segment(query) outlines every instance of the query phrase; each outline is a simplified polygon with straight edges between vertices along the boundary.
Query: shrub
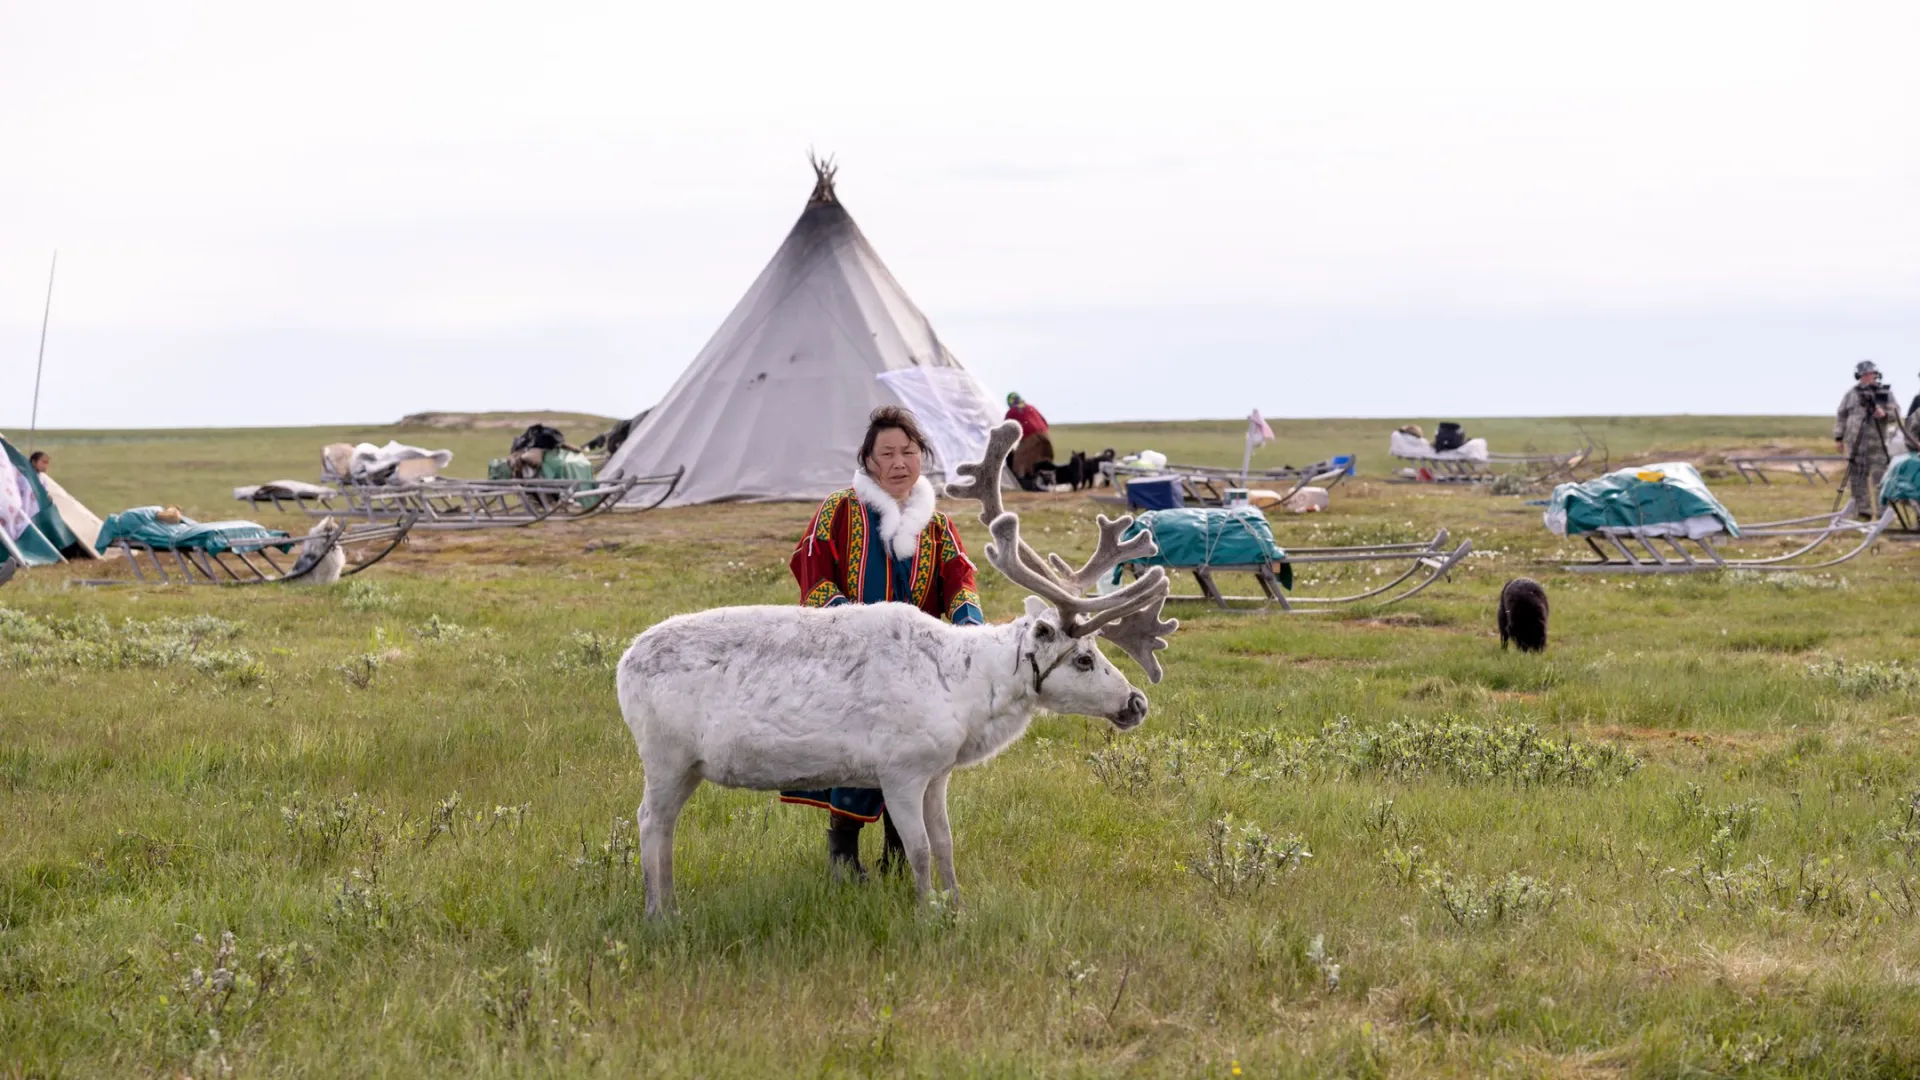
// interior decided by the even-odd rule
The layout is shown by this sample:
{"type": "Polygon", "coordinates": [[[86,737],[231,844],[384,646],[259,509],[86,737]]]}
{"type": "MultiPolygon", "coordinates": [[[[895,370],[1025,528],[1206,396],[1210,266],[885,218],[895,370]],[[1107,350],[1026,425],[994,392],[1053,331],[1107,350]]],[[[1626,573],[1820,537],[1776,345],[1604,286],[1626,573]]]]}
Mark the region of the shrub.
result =
{"type": "Polygon", "coordinates": [[[1299,869],[1312,855],[1304,840],[1295,834],[1276,838],[1250,822],[1236,827],[1231,814],[1208,822],[1204,830],[1204,849],[1191,869],[1224,896],[1255,890],[1275,881],[1285,872],[1299,869]]]}
{"type": "Polygon", "coordinates": [[[341,594],[341,604],[351,610],[362,612],[385,611],[398,607],[400,598],[386,591],[378,582],[356,577],[341,594]]]}
{"type": "Polygon", "coordinates": [[[254,661],[243,649],[218,649],[238,637],[245,625],[207,615],[139,621],[128,619],[115,626],[99,615],[74,617],[40,616],[0,607],[0,669],[66,667],[97,671],[189,665],[210,675],[251,665],[254,661]]]}
{"type": "Polygon", "coordinates": [[[1461,927],[1470,927],[1516,921],[1550,912],[1570,892],[1544,879],[1512,872],[1500,879],[1484,880],[1471,875],[1457,876],[1451,872],[1428,869],[1422,872],[1422,889],[1461,927]]]}
{"type": "Polygon", "coordinates": [[[611,671],[625,649],[625,643],[615,637],[584,630],[575,630],[570,635],[554,665],[557,670],[568,672],[594,672],[611,671]]]}
{"type": "Polygon", "coordinates": [[[1920,669],[1899,660],[1846,662],[1843,658],[1808,665],[1809,677],[1826,682],[1833,688],[1846,695],[1863,698],[1896,693],[1905,694],[1920,689],[1920,669]]]}

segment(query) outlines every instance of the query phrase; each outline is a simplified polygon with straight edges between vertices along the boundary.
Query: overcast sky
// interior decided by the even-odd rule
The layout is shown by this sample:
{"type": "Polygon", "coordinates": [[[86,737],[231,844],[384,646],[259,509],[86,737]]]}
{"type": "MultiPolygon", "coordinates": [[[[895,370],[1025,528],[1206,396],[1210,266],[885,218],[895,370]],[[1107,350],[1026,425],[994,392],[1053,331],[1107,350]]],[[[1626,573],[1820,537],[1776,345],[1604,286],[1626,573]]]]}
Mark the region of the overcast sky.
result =
{"type": "Polygon", "coordinates": [[[1861,357],[1879,359],[1898,391],[1920,391],[1920,11],[1907,2],[1403,2],[1081,5],[1036,3],[886,4],[158,4],[7,0],[0,21],[0,427],[26,426],[48,258],[61,251],[40,420],[49,427],[248,425],[390,420],[423,409],[567,408],[630,414],[668,388],[773,253],[809,193],[808,147],[839,155],[843,202],[951,348],[995,392],[1018,388],[1058,420],[1232,416],[1257,406],[1276,416],[1829,411],[1861,357]]]}

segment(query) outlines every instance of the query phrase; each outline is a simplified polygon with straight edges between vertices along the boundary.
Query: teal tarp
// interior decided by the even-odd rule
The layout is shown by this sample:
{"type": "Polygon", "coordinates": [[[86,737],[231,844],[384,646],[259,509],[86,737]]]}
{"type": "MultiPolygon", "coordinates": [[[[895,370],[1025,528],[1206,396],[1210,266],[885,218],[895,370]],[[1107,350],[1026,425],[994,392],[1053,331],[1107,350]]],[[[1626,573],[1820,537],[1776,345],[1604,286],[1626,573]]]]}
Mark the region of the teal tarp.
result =
{"type": "Polygon", "coordinates": [[[1879,494],[1880,500],[1883,505],[1899,501],[1920,501],[1920,457],[1912,454],[1902,454],[1894,459],[1884,475],[1879,494]]]}
{"type": "Polygon", "coordinates": [[[546,479],[556,479],[590,481],[595,479],[593,467],[585,455],[576,451],[561,449],[548,450],[543,457],[541,476],[546,479]]]}
{"type": "MultiPolygon", "coordinates": [[[[544,455],[541,474],[542,478],[579,481],[591,484],[595,479],[594,469],[585,455],[576,451],[557,449],[549,451],[544,455]]],[[[577,500],[584,508],[591,509],[599,503],[599,497],[581,496],[577,500]]]]}
{"type": "Polygon", "coordinates": [[[25,566],[38,566],[56,564],[64,561],[60,552],[45,537],[36,526],[30,524],[18,538],[8,538],[0,531],[0,563],[16,556],[25,566]]]}
{"type": "MultiPolygon", "coordinates": [[[[1269,523],[1259,509],[1250,507],[1228,508],[1187,508],[1151,511],[1140,515],[1123,536],[1125,540],[1144,532],[1151,532],[1160,551],[1153,557],[1141,561],[1143,565],[1161,565],[1173,569],[1245,566],[1278,562],[1278,578],[1287,589],[1292,587],[1292,571],[1284,552],[1275,542],[1269,523]]],[[[1120,573],[1117,569],[1113,581],[1118,582],[1120,573]]]]}
{"type": "Polygon", "coordinates": [[[1624,468],[1584,482],[1558,484],[1550,500],[1549,518],[1564,516],[1565,535],[1574,536],[1605,528],[1627,529],[1655,525],[1677,525],[1689,518],[1706,516],[1718,519],[1729,535],[1737,537],[1740,531],[1732,515],[1709,490],[1695,468],[1685,461],[1624,468]]]}
{"type": "Polygon", "coordinates": [[[0,445],[9,460],[27,480],[34,493],[40,510],[33,516],[33,530],[15,541],[28,556],[29,565],[35,564],[35,552],[27,549],[36,543],[50,547],[52,557],[45,562],[59,562],[63,551],[78,544],[78,539],[66,525],[26,455],[5,438],[0,436],[0,445]],[[33,537],[34,529],[39,533],[38,538],[33,537]]]}
{"type": "MultiPolygon", "coordinates": [[[[238,542],[265,539],[285,539],[289,534],[246,521],[227,521],[203,524],[184,517],[178,525],[159,522],[154,517],[164,508],[153,506],[132,509],[111,515],[105,520],[96,548],[102,550],[123,537],[163,550],[201,550],[215,554],[229,550],[238,542]]],[[[291,550],[293,541],[278,545],[283,554],[291,550]]]]}

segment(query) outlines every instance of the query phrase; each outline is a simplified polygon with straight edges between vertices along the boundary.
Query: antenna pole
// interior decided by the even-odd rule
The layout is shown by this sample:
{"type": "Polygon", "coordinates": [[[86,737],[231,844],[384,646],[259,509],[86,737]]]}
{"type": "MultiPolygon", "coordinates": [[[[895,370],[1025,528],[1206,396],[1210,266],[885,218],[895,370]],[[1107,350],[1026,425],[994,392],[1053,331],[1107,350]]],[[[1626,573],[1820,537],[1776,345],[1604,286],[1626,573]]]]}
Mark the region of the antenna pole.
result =
{"type": "Polygon", "coordinates": [[[30,425],[29,454],[36,448],[38,399],[40,394],[42,372],[44,367],[44,354],[55,274],[57,270],[57,249],[50,267],[49,282],[43,316],[43,323],[40,338],[30,425]]]}

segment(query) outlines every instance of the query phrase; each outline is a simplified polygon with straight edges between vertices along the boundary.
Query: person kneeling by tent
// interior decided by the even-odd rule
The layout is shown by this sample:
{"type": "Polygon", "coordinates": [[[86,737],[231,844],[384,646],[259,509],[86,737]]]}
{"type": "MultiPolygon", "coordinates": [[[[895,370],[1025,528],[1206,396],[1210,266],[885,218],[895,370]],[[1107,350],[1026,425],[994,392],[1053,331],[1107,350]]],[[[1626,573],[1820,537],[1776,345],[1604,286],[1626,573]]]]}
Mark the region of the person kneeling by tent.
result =
{"type": "Polygon", "coordinates": [[[1006,398],[1008,406],[1005,419],[1018,421],[1023,436],[1010,455],[1009,466],[1016,480],[1023,490],[1034,491],[1039,490],[1038,465],[1053,461],[1053,449],[1049,435],[1049,425],[1038,409],[1028,403],[1017,393],[1009,393],[1006,398]]]}

